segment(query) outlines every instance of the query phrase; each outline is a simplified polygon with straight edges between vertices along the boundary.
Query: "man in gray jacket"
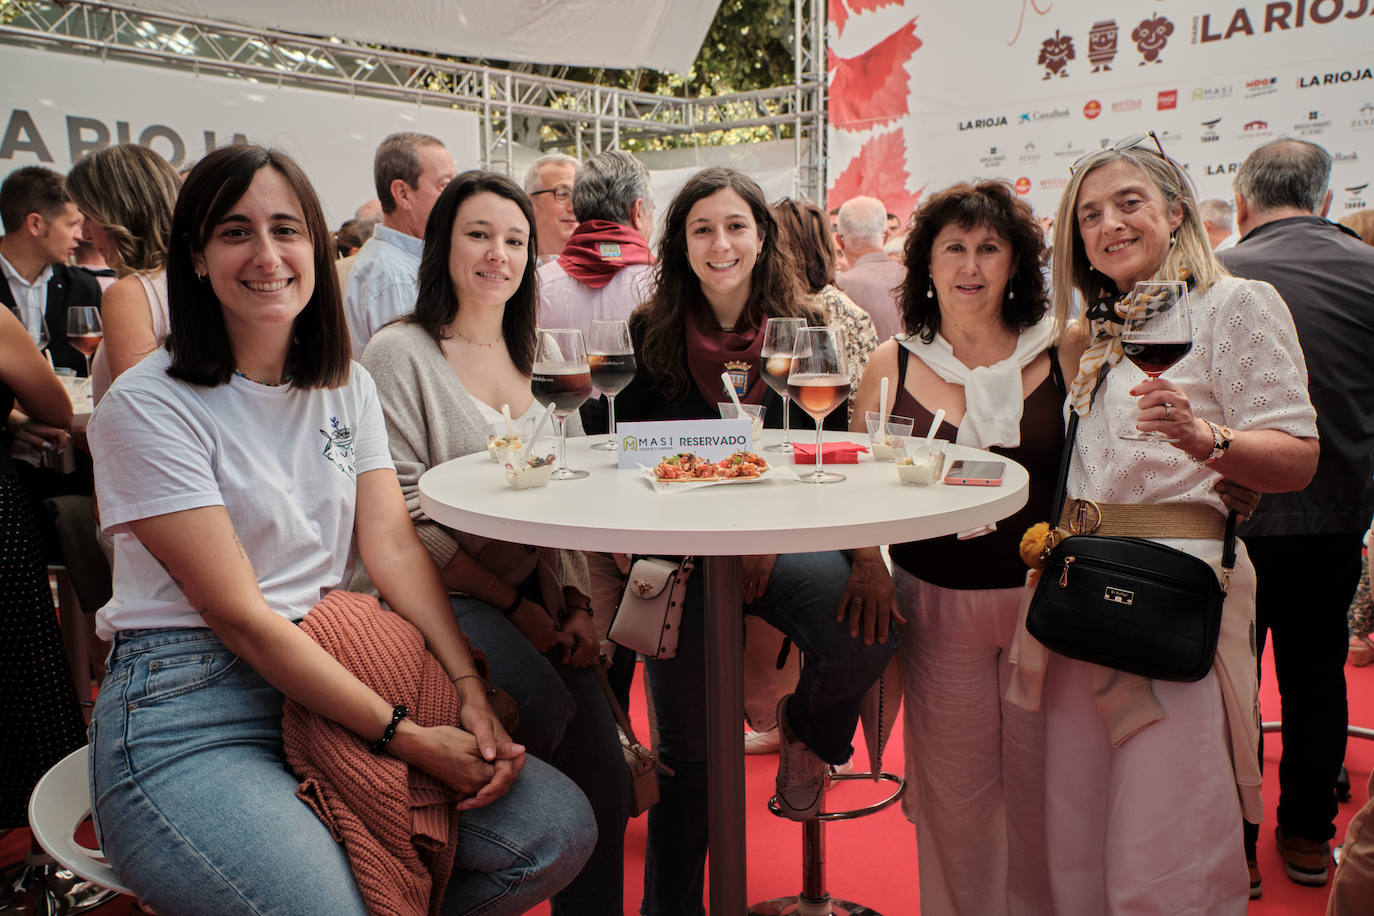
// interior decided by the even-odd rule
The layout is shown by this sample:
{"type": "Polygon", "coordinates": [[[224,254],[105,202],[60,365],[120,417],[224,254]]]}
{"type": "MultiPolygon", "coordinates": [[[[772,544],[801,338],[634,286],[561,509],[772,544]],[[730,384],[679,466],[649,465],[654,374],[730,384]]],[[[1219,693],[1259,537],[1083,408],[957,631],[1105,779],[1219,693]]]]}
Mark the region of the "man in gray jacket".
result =
{"type": "MultiPolygon", "coordinates": [[[[1337,805],[1333,789],[1344,757],[1348,716],[1344,671],[1348,642],[1346,612],[1360,576],[1361,540],[1374,512],[1374,361],[1374,250],[1348,230],[1324,218],[1332,202],[1328,184],[1333,159],[1320,145],[1280,138],[1248,155],[1235,178],[1236,211],[1241,241],[1217,256],[1234,275],[1271,282],[1288,304],[1307,363],[1310,396],[1317,411],[1321,453],[1317,473],[1304,491],[1266,496],[1240,531],[1257,572],[1256,637],[1260,656],[1267,636],[1272,635],[1283,722],[1276,835],[1291,880],[1316,886],[1326,884],[1337,805]]],[[[1251,897],[1258,896],[1259,878],[1255,865],[1258,826],[1246,824],[1246,847],[1251,866],[1251,897]]],[[[1263,399],[1263,390],[1248,394],[1263,399]]]]}

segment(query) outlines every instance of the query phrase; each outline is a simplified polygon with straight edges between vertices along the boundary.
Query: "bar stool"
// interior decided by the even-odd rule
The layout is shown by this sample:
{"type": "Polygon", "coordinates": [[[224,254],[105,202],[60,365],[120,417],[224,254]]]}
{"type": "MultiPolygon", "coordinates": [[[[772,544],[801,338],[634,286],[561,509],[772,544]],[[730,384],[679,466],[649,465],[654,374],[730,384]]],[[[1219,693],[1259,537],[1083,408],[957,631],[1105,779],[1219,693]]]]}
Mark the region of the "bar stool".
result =
{"type": "MultiPolygon", "coordinates": [[[[877,771],[832,774],[827,777],[826,791],[834,781],[865,780],[891,783],[896,787],[886,796],[866,806],[844,811],[823,811],[813,819],[802,822],[803,879],[801,893],[752,904],[748,911],[749,916],[883,916],[878,912],[857,902],[831,897],[826,886],[824,825],[829,822],[861,818],[881,811],[902,799],[906,786],[904,777],[881,771],[882,754],[896,718],[901,700],[900,675],[895,656],[892,664],[865,697],[861,717],[870,763],[877,771]]],[[[769,800],[769,811],[776,816],[784,816],[777,796],[769,800]]]]}

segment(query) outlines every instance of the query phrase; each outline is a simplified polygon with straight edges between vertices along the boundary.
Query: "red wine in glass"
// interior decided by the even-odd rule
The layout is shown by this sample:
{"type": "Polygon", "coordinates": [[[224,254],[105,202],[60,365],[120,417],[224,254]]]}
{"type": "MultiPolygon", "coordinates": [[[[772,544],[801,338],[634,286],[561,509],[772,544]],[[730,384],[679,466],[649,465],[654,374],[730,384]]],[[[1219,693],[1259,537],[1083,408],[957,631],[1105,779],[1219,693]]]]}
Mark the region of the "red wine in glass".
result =
{"type": "Polygon", "coordinates": [[[1123,354],[1143,372],[1151,378],[1156,378],[1186,355],[1192,348],[1192,340],[1183,341],[1135,341],[1122,343],[1123,354]]]}
{"type": "Polygon", "coordinates": [[[536,399],[546,403],[552,403],[556,414],[566,417],[578,409],[591,395],[593,386],[591,373],[586,365],[544,365],[536,364],[533,369],[531,388],[536,399]]]}
{"type": "Polygon", "coordinates": [[[606,354],[593,352],[588,354],[591,383],[604,394],[610,395],[617,394],[627,386],[634,377],[636,370],[635,356],[631,353],[606,354]]]}

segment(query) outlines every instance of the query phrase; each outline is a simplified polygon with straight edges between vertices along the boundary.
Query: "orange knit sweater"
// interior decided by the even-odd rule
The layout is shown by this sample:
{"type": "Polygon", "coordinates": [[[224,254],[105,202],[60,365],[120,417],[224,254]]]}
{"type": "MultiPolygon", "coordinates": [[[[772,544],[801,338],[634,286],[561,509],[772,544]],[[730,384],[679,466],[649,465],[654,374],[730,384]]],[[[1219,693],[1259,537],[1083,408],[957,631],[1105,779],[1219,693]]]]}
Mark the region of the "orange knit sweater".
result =
{"type": "MultiPolygon", "coordinates": [[[[437,916],[452,870],[457,845],[458,793],[442,782],[388,754],[372,755],[364,738],[288,699],[283,712],[283,737],[287,762],[301,781],[297,795],[313,808],[335,838],[343,843],[369,913],[385,916],[437,916]]],[[[360,680],[392,704],[405,704],[411,720],[422,726],[457,725],[461,701],[442,666],[426,648],[422,634],[400,616],[382,609],[375,597],[335,590],[324,597],[301,624],[301,628],[360,680]]]]}

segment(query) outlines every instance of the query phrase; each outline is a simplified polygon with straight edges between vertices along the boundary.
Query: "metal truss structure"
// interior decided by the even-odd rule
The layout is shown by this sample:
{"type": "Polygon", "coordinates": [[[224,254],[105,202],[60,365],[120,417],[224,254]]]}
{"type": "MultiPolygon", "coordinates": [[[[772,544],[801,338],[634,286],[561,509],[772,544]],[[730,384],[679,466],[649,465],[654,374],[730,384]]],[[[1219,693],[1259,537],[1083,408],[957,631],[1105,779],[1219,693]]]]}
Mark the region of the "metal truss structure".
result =
{"type": "Polygon", "coordinates": [[[483,166],[511,172],[516,131],[541,137],[539,147],[565,151],[579,158],[623,145],[627,140],[667,139],[688,146],[711,134],[734,128],[769,128],[779,140],[788,126],[797,150],[798,192],[823,200],[825,56],[825,11],[821,0],[795,0],[795,85],[719,96],[681,99],[411,53],[388,51],[338,39],[307,36],[161,12],[97,0],[0,0],[0,41],[278,84],[479,112],[483,126],[483,166]]]}

